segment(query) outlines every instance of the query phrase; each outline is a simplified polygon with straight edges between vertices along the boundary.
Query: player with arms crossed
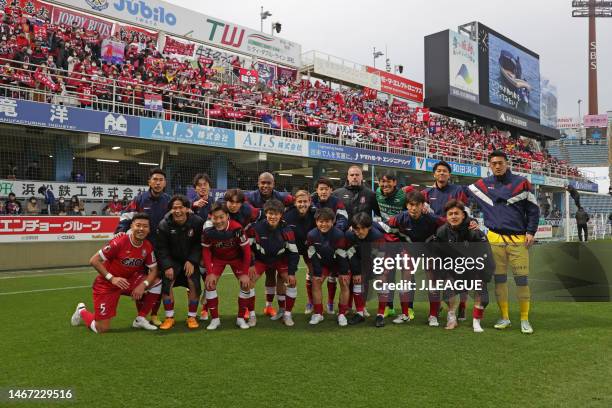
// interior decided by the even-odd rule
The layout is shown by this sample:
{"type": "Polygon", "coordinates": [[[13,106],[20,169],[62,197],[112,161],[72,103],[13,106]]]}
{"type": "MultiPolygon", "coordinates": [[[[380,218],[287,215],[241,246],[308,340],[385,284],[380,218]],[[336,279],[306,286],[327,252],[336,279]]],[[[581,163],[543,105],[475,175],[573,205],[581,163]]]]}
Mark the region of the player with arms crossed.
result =
{"type": "Polygon", "coordinates": [[[212,226],[205,227],[202,236],[202,255],[203,263],[207,271],[206,282],[205,280],[207,305],[211,317],[211,321],[206,330],[215,330],[221,325],[218,309],[218,295],[216,290],[218,281],[226,266],[230,266],[240,285],[240,295],[238,301],[238,312],[236,325],[242,329],[248,329],[249,327],[244,318],[250,295],[250,281],[248,272],[251,261],[251,253],[249,242],[244,233],[242,226],[237,222],[229,219],[229,210],[225,204],[217,202],[212,207],[210,213],[212,226]]]}
{"type": "Polygon", "coordinates": [[[275,198],[266,202],[264,209],[265,218],[253,224],[246,230],[246,234],[250,241],[252,246],[251,250],[254,258],[254,265],[250,267],[249,272],[251,283],[251,290],[248,307],[250,311],[248,324],[252,327],[256,325],[255,304],[255,285],[260,276],[267,270],[273,269],[282,281],[287,286],[286,291],[285,309],[280,309],[276,315],[271,317],[272,321],[282,318],[285,325],[293,326],[292,310],[297,296],[296,280],[295,275],[299,260],[299,256],[293,231],[282,218],[285,209],[283,204],[275,198]]]}
{"type": "Polygon", "coordinates": [[[76,327],[82,322],[95,333],[104,333],[110,329],[111,320],[116,314],[117,306],[121,295],[131,296],[136,303],[138,315],[131,325],[135,328],[141,328],[147,330],[157,330],[156,326],[149,323],[146,318],[152,307],[159,300],[161,292],[161,282],[158,276],[158,270],[152,244],[146,238],[150,231],[149,216],[143,213],[137,213],[132,216],[130,229],[127,234],[123,234],[115,238],[106,246],[91,257],[90,263],[98,273],[93,284],[93,293],[94,313],[87,310],[84,303],[79,303],[71,319],[71,324],[76,327]]]}

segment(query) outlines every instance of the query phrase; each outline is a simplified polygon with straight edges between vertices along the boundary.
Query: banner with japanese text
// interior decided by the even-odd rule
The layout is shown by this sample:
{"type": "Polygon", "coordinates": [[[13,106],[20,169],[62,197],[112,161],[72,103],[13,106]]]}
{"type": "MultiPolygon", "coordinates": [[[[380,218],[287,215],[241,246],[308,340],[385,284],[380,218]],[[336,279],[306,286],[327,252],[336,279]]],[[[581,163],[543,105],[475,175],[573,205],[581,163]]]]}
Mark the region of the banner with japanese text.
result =
{"type": "Polygon", "coordinates": [[[109,216],[82,217],[78,216],[0,216],[0,242],[4,243],[15,242],[34,242],[67,241],[108,240],[112,238],[119,221],[119,217],[109,216]]]}
{"type": "Polygon", "coordinates": [[[18,199],[27,199],[32,197],[43,198],[37,191],[42,187],[49,189],[50,188],[57,200],[62,197],[69,198],[75,195],[81,199],[106,201],[112,199],[115,194],[121,199],[124,198],[131,199],[139,193],[148,189],[148,186],[119,185],[95,183],[79,183],[55,181],[8,180],[4,179],[0,179],[0,197],[6,197],[9,193],[14,193],[18,199]]]}

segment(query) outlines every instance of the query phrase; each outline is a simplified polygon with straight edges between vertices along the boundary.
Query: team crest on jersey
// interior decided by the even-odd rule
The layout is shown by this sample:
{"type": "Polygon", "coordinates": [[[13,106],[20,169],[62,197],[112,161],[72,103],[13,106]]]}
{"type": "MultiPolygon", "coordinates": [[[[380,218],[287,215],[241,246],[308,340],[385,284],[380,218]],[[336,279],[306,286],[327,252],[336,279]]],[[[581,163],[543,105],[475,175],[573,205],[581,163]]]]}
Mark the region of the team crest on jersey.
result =
{"type": "Polygon", "coordinates": [[[86,0],[86,2],[92,9],[97,11],[101,11],[107,8],[108,8],[108,1],[106,0],[86,0]]]}
{"type": "Polygon", "coordinates": [[[366,199],[366,198],[362,196],[360,199],[360,203],[363,204],[365,203],[366,199]]]}
{"type": "Polygon", "coordinates": [[[191,228],[188,232],[187,236],[191,238],[192,236],[193,238],[194,232],[194,230],[192,229],[191,228]]]}
{"type": "Polygon", "coordinates": [[[144,249],[143,248],[141,252],[142,256],[142,257],[146,257],[146,250],[144,249]]]}

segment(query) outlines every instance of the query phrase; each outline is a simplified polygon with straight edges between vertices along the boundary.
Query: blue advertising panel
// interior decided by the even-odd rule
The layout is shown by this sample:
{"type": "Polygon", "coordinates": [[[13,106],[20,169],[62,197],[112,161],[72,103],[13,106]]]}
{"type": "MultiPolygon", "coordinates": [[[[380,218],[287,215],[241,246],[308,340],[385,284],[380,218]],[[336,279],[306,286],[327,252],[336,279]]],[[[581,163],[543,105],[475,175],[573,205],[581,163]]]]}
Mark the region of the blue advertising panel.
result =
{"type": "MultiPolygon", "coordinates": [[[[474,177],[481,177],[481,170],[480,166],[475,165],[452,162],[448,162],[452,170],[452,174],[456,175],[460,175],[474,177]]],[[[440,160],[436,159],[426,158],[415,158],[414,163],[414,169],[423,171],[427,171],[432,172],[434,167],[440,160]]]]}
{"type": "Polygon", "coordinates": [[[598,192],[598,184],[590,181],[585,181],[571,180],[569,184],[578,190],[580,190],[590,192],[598,192]]]}
{"type": "Polygon", "coordinates": [[[30,126],[89,132],[138,137],[139,133],[139,119],[132,116],[72,107],[61,105],[50,104],[5,98],[0,98],[0,122],[30,126]]]}
{"type": "Polygon", "coordinates": [[[147,139],[212,146],[212,147],[235,148],[235,132],[230,129],[211,127],[201,125],[156,119],[146,118],[140,118],[140,137],[147,139]]]}
{"type": "Polygon", "coordinates": [[[315,142],[309,142],[309,157],[313,158],[344,161],[358,163],[371,164],[391,167],[408,168],[413,168],[414,157],[384,152],[372,151],[358,148],[315,142]]]}

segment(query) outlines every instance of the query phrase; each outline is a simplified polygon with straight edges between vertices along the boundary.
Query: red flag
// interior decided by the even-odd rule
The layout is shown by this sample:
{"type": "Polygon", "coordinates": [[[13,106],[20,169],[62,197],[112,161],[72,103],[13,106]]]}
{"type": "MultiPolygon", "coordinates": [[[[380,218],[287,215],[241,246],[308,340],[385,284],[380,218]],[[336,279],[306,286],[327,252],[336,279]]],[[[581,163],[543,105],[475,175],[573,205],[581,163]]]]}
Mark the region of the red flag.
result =
{"type": "Polygon", "coordinates": [[[375,89],[364,87],[363,91],[363,95],[364,99],[369,100],[375,100],[377,97],[377,92],[379,92],[375,89]]]}

